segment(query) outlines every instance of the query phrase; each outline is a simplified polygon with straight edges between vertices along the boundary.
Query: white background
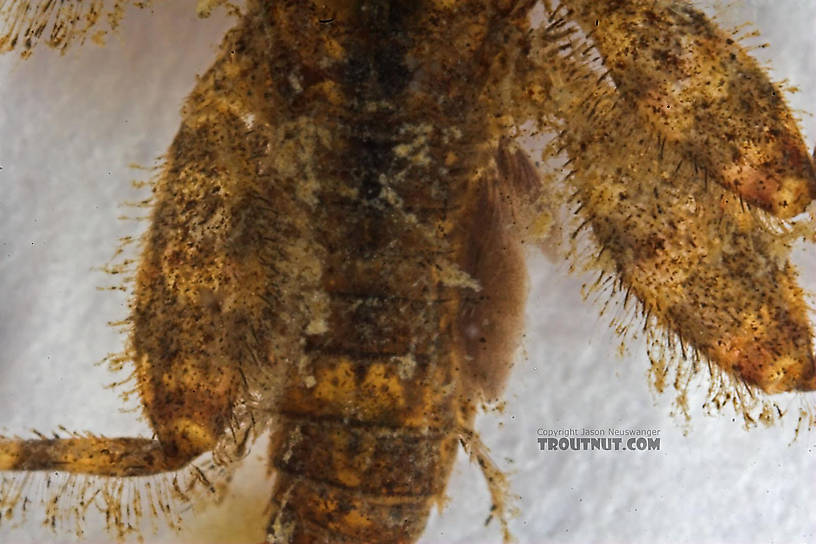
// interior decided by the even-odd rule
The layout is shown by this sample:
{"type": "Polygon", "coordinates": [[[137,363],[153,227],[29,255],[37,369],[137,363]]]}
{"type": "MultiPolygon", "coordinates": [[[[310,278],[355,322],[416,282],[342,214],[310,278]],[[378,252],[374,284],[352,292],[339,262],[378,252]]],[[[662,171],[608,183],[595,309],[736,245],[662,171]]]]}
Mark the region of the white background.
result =
{"type": "MultiPolygon", "coordinates": [[[[102,387],[114,378],[92,363],[121,348],[122,338],[105,323],[127,315],[124,294],[96,289],[113,281],[97,269],[111,258],[120,236],[138,233],[145,223],[119,221],[117,216],[144,212],[120,207],[124,200],[140,198],[128,183],[149,174],[129,167],[132,163],[148,166],[167,148],[179,124],[179,107],[200,73],[211,63],[221,36],[231,23],[223,16],[200,22],[193,17],[193,0],[177,0],[150,15],[137,13],[127,19],[120,35],[103,48],[90,45],[62,56],[42,50],[23,63],[13,56],[0,57],[0,349],[0,428],[7,434],[55,430],[58,425],[110,435],[150,435],[149,428],[132,414],[122,414],[116,393],[102,387]]],[[[579,290],[586,278],[567,275],[565,265],[532,255],[530,264],[533,286],[529,297],[525,351],[511,377],[504,416],[485,416],[478,424],[495,460],[510,471],[512,490],[521,496],[512,529],[519,542],[631,543],[804,542],[816,539],[816,434],[806,433],[790,446],[793,423],[746,432],[731,412],[709,418],[693,405],[691,423],[670,417],[672,394],[655,397],[648,388],[644,346],[632,342],[623,357],[617,355],[620,340],[609,331],[596,306],[582,301],[579,290]],[[585,427],[660,428],[661,452],[538,452],[536,428],[585,427]]],[[[775,79],[787,78],[802,90],[790,99],[803,117],[808,143],[816,141],[816,126],[806,111],[816,112],[816,4],[810,0],[737,2],[727,13],[731,23],[755,21],[772,47],[755,53],[771,65],[775,79]]],[[[222,505],[187,515],[185,534],[145,535],[147,542],[249,542],[262,540],[266,521],[262,514],[271,482],[262,478],[264,449],[255,448],[244,473],[222,505]]],[[[433,514],[423,543],[499,542],[496,523],[483,527],[490,504],[481,474],[462,457],[449,484],[450,503],[441,515],[433,514]]],[[[72,541],[72,534],[55,535],[41,528],[37,509],[17,529],[0,520],[0,541],[11,542],[72,541]]],[[[812,245],[796,254],[809,276],[816,268],[812,245]]],[[[109,541],[98,521],[88,521],[86,541],[109,541]]],[[[795,411],[801,399],[786,397],[779,402],[795,411]]]]}

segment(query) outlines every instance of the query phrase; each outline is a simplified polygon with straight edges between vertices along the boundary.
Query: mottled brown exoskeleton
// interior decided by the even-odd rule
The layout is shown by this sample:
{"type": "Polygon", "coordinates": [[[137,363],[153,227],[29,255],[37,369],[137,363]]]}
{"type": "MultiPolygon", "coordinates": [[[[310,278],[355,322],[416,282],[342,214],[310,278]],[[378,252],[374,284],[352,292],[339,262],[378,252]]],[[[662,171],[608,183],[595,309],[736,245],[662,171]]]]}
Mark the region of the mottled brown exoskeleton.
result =
{"type": "MultiPolygon", "coordinates": [[[[595,250],[574,257],[614,281],[656,330],[666,331],[690,360],[702,357],[745,386],[772,392],[813,389],[813,349],[802,296],[786,258],[789,242],[800,233],[769,217],[789,218],[803,211],[814,195],[814,170],[791,116],[751,57],[701,15],[683,2],[565,2],[557,9],[547,5],[544,23],[533,25],[529,16],[535,1],[419,2],[248,2],[213,67],[203,75],[184,107],[183,122],[155,183],[152,216],[136,274],[125,363],[132,365],[153,439],[86,437],[1,441],[0,468],[19,471],[58,470],[120,478],[176,471],[210,450],[225,464],[240,458],[247,443],[260,432],[272,430],[270,462],[277,476],[267,532],[269,542],[412,542],[422,532],[430,506],[440,500],[459,442],[471,450],[488,475],[499,517],[503,517],[502,483],[471,431],[477,406],[499,397],[518,337],[526,281],[520,245],[551,235],[552,198],[575,203],[576,234],[588,234],[595,250]],[[526,123],[557,136],[544,153],[567,161],[562,178],[541,177],[512,142],[526,123]]],[[[662,357],[654,355],[656,385],[666,379],[662,357]]],[[[35,40],[24,33],[7,45],[30,47],[35,40]]],[[[68,43],[58,32],[53,45],[68,43]]]]}

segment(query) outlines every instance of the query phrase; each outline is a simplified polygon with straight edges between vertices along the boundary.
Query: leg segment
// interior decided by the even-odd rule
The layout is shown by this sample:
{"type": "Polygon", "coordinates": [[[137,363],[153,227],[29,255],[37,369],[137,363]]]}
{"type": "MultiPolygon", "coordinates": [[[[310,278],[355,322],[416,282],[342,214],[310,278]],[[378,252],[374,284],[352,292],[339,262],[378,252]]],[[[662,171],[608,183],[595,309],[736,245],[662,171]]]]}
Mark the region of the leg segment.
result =
{"type": "Polygon", "coordinates": [[[51,470],[90,475],[119,477],[142,476],[177,470],[190,462],[197,455],[190,452],[181,455],[169,453],[158,440],[139,438],[110,438],[88,437],[25,440],[17,439],[0,439],[0,471],[42,471],[51,470]]]}

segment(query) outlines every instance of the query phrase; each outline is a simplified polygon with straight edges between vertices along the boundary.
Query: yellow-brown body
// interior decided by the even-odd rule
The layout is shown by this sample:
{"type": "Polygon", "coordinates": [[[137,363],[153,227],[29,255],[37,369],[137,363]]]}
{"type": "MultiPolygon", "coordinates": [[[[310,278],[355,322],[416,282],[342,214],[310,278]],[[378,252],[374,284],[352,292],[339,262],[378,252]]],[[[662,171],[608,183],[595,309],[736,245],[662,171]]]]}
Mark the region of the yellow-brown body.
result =
{"type": "MultiPolygon", "coordinates": [[[[548,25],[535,27],[527,17],[535,3],[523,0],[271,2],[249,0],[236,27],[227,34],[214,66],[202,76],[183,109],[183,121],[154,186],[153,212],[136,273],[128,350],[146,418],[156,433],[154,439],[86,437],[0,441],[0,470],[63,470],[118,478],[177,471],[208,451],[224,466],[237,461],[256,434],[272,430],[270,464],[276,475],[267,538],[269,542],[414,542],[422,532],[431,505],[440,503],[458,444],[474,447],[473,420],[479,403],[499,398],[518,338],[526,282],[520,244],[548,235],[541,207],[559,208],[540,196],[550,190],[511,143],[525,123],[555,136],[544,157],[566,156],[571,169],[560,181],[576,199],[574,235],[590,229],[590,265],[638,301],[642,316],[692,358],[705,358],[741,384],[771,392],[814,389],[813,347],[803,296],[787,258],[792,234],[776,231],[761,212],[747,211],[738,198],[783,219],[801,212],[816,192],[812,165],[783,100],[745,100],[744,72],[773,89],[743,50],[683,2],[635,0],[605,4],[608,10],[575,0],[546,15],[548,25]],[[666,21],[702,46],[694,56],[640,24],[649,19],[666,21]],[[741,139],[725,152],[709,151],[724,118],[741,139]],[[591,59],[596,47],[611,69],[599,74],[591,59]],[[665,57],[677,60],[669,77],[653,64],[665,57]],[[622,37],[637,40],[650,55],[635,55],[622,37]],[[713,74],[723,82],[714,92],[700,74],[713,74]],[[681,106],[670,113],[655,107],[663,101],[681,106]],[[695,137],[685,140],[684,124],[694,124],[695,137]],[[707,115],[688,120],[701,103],[707,115]]],[[[500,518],[504,507],[496,472],[477,450],[500,518]]]]}
{"type": "Polygon", "coordinates": [[[421,10],[406,4],[366,3],[324,11],[308,3],[250,4],[242,23],[229,34],[222,56],[203,78],[186,106],[184,123],[167,157],[167,172],[156,185],[156,207],[137,283],[133,342],[146,412],[160,430],[160,439],[187,454],[211,449],[236,405],[255,394],[278,420],[271,455],[277,475],[270,538],[282,542],[411,542],[422,532],[430,506],[440,501],[460,440],[470,431],[476,405],[500,384],[486,382],[509,366],[524,290],[523,264],[495,189],[499,177],[495,98],[484,95],[490,62],[508,29],[506,13],[483,5],[421,10]],[[464,44],[455,56],[435,43],[453,39],[464,44]],[[147,361],[171,361],[170,372],[147,361]]]}

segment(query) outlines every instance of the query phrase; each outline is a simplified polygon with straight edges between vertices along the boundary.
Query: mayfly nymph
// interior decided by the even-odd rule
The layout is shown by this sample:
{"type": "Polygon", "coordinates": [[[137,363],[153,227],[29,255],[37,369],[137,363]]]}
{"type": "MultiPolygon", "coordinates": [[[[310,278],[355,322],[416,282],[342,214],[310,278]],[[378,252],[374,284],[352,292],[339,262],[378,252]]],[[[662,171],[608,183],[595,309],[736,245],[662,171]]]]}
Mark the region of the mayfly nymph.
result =
{"type": "MultiPolygon", "coordinates": [[[[652,328],[670,336],[678,351],[751,389],[769,393],[814,389],[812,335],[802,292],[786,253],[799,232],[783,223],[803,211],[816,193],[813,165],[792,116],[767,77],[738,44],[685,1],[544,2],[544,22],[530,22],[536,2],[522,0],[408,3],[370,0],[290,3],[247,0],[212,67],[200,77],[182,112],[182,123],[153,185],[150,222],[136,266],[126,352],[112,363],[131,366],[152,438],[86,436],[0,440],[0,468],[9,471],[63,471],[121,479],[182,470],[203,453],[213,451],[224,466],[238,461],[258,434],[271,433],[270,462],[276,477],[267,529],[268,542],[414,542],[423,531],[431,506],[440,503],[456,452],[462,443],[487,475],[496,519],[505,523],[505,484],[472,429],[479,406],[499,399],[518,341],[527,282],[522,247],[552,235],[552,199],[572,205],[571,238],[586,237],[595,249],[576,251],[575,262],[599,272],[599,287],[612,281],[652,328]],[[514,141],[526,125],[554,136],[543,156],[563,158],[559,176],[540,171],[514,141]]],[[[51,2],[16,17],[14,8],[30,2],[0,4],[11,30],[0,44],[9,49],[31,48],[53,30],[46,24],[25,27],[51,2]]],[[[96,21],[52,32],[54,47],[69,44],[72,31],[89,33],[96,21]]],[[[656,383],[666,375],[662,354],[653,355],[656,383]]],[[[21,496],[0,496],[9,511],[22,506],[21,496]]],[[[124,531],[114,514],[113,529],[124,531]]]]}

